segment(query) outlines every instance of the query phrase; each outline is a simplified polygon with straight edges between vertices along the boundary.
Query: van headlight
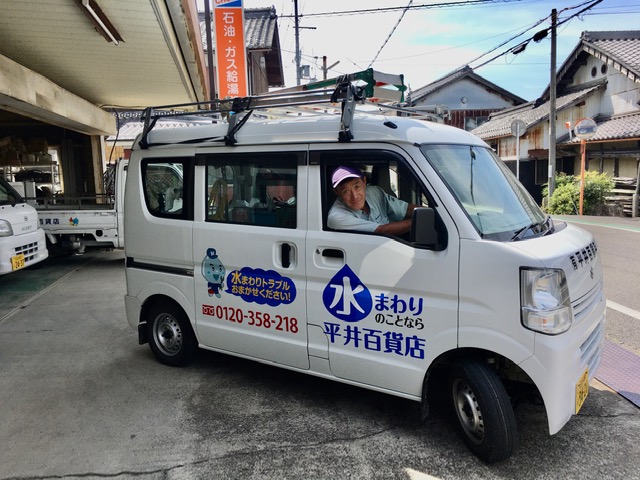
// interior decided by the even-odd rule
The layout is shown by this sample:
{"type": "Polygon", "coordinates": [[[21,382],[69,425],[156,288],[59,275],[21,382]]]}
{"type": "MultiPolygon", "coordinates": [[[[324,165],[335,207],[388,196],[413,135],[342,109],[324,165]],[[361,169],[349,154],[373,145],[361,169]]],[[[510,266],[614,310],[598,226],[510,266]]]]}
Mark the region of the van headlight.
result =
{"type": "Polygon", "coordinates": [[[8,221],[4,220],[0,220],[0,237],[4,237],[11,236],[13,235],[13,231],[11,225],[8,221]]]}
{"type": "Polygon", "coordinates": [[[546,269],[520,268],[521,318],[523,326],[534,331],[550,335],[555,335],[565,332],[570,328],[572,321],[572,312],[566,278],[563,269],[546,269]]]}

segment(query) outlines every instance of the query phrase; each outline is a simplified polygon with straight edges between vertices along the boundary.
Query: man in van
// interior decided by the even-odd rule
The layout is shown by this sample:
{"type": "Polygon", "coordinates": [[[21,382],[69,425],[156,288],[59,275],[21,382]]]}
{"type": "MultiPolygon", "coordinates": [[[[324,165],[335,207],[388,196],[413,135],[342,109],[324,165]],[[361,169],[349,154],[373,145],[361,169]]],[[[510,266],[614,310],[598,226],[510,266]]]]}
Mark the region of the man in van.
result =
{"type": "Polygon", "coordinates": [[[402,235],[410,232],[412,212],[416,205],[408,203],[386,193],[382,188],[372,185],[367,185],[363,173],[353,167],[341,166],[334,170],[332,177],[332,185],[337,197],[328,214],[328,224],[329,228],[340,230],[352,230],[389,235],[402,235]]]}

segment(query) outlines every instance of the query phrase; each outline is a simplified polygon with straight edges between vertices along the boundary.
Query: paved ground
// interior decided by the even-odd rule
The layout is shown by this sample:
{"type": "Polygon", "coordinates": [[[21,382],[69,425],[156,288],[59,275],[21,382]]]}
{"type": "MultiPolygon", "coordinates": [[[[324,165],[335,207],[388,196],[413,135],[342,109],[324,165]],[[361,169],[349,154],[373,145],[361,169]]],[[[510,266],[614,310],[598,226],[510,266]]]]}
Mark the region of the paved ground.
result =
{"type": "Polygon", "coordinates": [[[562,216],[561,218],[578,225],[590,231],[596,239],[603,264],[605,291],[607,299],[607,320],[606,331],[607,339],[605,346],[602,365],[597,374],[598,379],[633,402],[636,406],[640,406],[640,331],[638,327],[640,320],[640,259],[637,248],[640,237],[640,218],[562,216]]]}
{"type": "Polygon", "coordinates": [[[486,466],[469,453],[456,436],[450,416],[438,410],[424,426],[418,423],[418,405],[412,402],[218,354],[203,352],[194,366],[184,369],[164,367],[153,358],[147,346],[137,346],[136,335],[126,324],[122,297],[125,290],[122,252],[114,251],[60,259],[38,270],[24,270],[0,281],[0,479],[191,479],[411,479],[640,479],[640,409],[619,395],[595,383],[581,412],[557,436],[548,436],[543,408],[525,403],[515,410],[520,430],[520,445],[512,459],[494,466],[486,466]]]}

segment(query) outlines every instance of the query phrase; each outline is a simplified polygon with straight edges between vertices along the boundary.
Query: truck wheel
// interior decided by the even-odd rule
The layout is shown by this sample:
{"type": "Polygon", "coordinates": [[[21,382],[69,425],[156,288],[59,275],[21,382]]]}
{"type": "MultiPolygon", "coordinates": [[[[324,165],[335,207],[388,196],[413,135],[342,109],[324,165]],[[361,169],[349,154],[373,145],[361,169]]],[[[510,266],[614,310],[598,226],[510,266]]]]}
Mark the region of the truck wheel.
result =
{"type": "Polygon", "coordinates": [[[182,309],[169,302],[158,302],[151,307],[148,313],[147,328],[147,336],[151,350],[160,362],[172,366],[185,366],[192,362],[197,351],[197,344],[189,321],[182,309]]]}
{"type": "Polygon", "coordinates": [[[461,428],[462,438],[470,450],[486,463],[495,463],[509,458],[515,449],[517,442],[517,429],[513,409],[509,398],[502,383],[494,370],[484,363],[473,360],[466,360],[454,364],[451,371],[450,384],[454,409],[461,428]]]}

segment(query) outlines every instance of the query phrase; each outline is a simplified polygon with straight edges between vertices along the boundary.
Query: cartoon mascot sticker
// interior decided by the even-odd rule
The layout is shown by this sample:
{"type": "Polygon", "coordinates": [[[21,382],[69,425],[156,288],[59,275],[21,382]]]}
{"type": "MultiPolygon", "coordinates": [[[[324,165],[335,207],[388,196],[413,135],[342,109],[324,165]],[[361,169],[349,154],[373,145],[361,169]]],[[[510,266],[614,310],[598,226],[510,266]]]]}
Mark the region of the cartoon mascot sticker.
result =
{"type": "Polygon", "coordinates": [[[202,263],[202,274],[208,283],[208,292],[209,296],[215,296],[219,298],[222,297],[220,293],[223,287],[226,270],[224,266],[218,257],[216,250],[213,248],[208,248],[202,263]]]}

